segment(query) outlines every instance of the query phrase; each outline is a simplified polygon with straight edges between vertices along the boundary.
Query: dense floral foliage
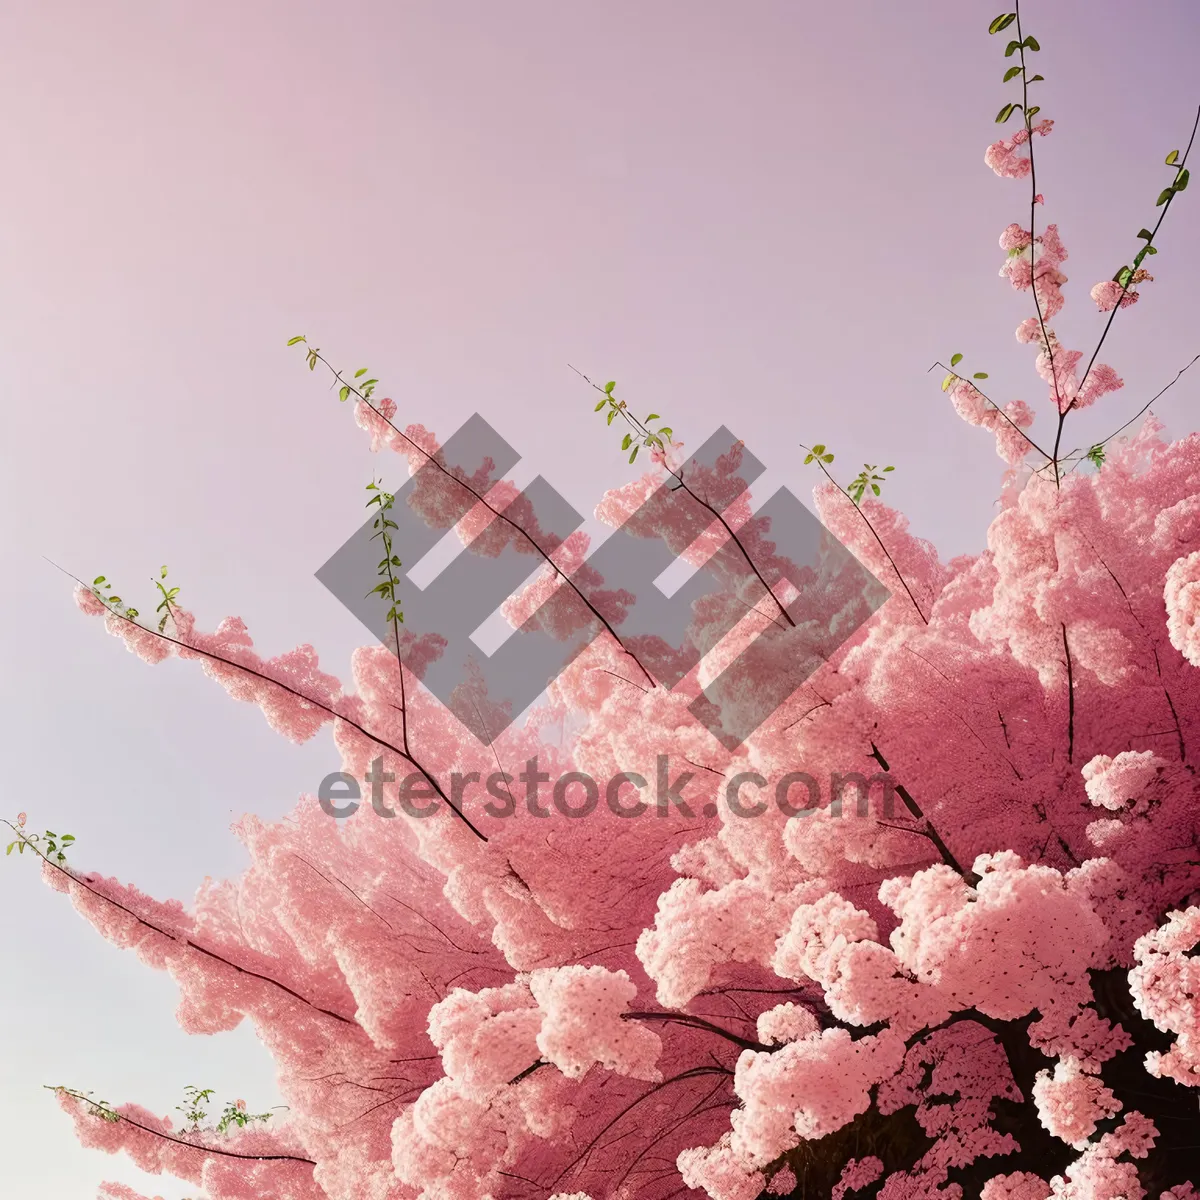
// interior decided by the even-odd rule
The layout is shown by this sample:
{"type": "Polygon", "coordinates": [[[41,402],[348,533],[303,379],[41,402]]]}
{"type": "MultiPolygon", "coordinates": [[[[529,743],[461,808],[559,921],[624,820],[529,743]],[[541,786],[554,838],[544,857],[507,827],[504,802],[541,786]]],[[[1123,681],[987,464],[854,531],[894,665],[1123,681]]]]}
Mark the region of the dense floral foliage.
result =
{"type": "MultiPolygon", "coordinates": [[[[485,747],[416,682],[442,643],[408,634],[355,654],[352,691],[321,670],[311,646],[265,661],[236,617],[205,633],[175,604],[165,634],[135,624],[83,586],[77,601],[146,661],[189,660],[297,743],[329,726],[350,775],[417,775],[430,816],[408,816],[389,781],[347,819],[333,820],[310,795],[279,824],[248,817],[236,826],[253,862],[240,879],[206,885],[189,908],[47,859],[42,872],[103,935],[178,981],[183,1029],[216,1034],[249,1018],[277,1063],[287,1119],[204,1142],[134,1104],[105,1120],[74,1094],[61,1094],[82,1141],[195,1183],[212,1200],[418,1200],[827,1197],[1125,1200],[1193,1198],[1200,1049],[1200,785],[1200,434],[1167,443],[1153,417],[1085,470],[1032,444],[1033,405],[996,403],[952,371],[945,389],[962,418],[993,433],[1008,472],[985,552],[945,563],[884,502],[824,483],[814,493],[823,522],[892,595],[744,745],[730,751],[689,713],[689,703],[788,604],[763,590],[698,607],[691,634],[698,647],[738,603],[749,615],[673,690],[653,684],[651,644],[602,635],[558,678],[540,709],[485,747]],[[899,804],[795,800],[796,772],[821,780],[854,772],[894,780],[899,804]],[[537,791],[536,773],[627,779],[622,804],[650,801],[636,820],[611,800],[572,820],[575,793],[537,791]],[[454,774],[476,786],[451,793],[454,774]]],[[[613,628],[633,599],[573,570],[587,546],[542,538],[530,514],[496,516],[517,494],[508,483],[430,475],[413,505],[489,554],[509,543],[546,560],[542,575],[507,607],[515,624],[553,594],[545,623],[566,632],[598,614],[613,628]]],[[[1123,386],[1114,370],[1061,346],[1048,322],[1062,309],[1066,251],[1056,229],[1012,226],[1002,232],[1003,274],[1036,302],[1016,339],[1034,345],[1055,422],[1123,386]]],[[[765,578],[779,577],[768,523],[751,516],[736,447],[708,472],[690,468],[675,446],[647,476],[605,497],[599,515],[616,525],[672,470],[723,519],[765,578]]],[[[392,425],[395,404],[359,399],[356,417],[379,451],[400,453],[414,473],[439,452],[427,429],[392,425]]],[[[855,597],[834,582],[818,591],[826,606],[776,636],[764,673],[850,613],[855,597]]],[[[730,534],[664,510],[644,531],[698,562],[730,534]]],[[[1032,144],[1053,122],[1027,127],[987,150],[986,163],[1002,178],[1030,177],[1032,144]]],[[[1109,317],[1131,304],[1145,271],[1091,292],[1109,317]]],[[[460,700],[486,715],[489,697],[465,685],[460,700]]]]}

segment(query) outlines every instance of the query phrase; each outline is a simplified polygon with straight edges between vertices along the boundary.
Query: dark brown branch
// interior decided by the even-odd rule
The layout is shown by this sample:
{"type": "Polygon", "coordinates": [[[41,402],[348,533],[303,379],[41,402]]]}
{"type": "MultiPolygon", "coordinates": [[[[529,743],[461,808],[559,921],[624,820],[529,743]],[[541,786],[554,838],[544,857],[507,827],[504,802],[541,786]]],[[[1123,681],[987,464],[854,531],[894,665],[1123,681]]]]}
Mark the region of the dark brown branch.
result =
{"type": "Polygon", "coordinates": [[[300,1156],[283,1154],[259,1154],[241,1153],[209,1146],[196,1144],[149,1127],[125,1115],[110,1109],[106,1110],[86,1096],[68,1088],[43,1085],[47,1089],[59,1094],[65,1094],[93,1108],[92,1114],[99,1119],[108,1119],[98,1115],[104,1111],[113,1112],[119,1121],[123,1121],[144,1132],[202,1154],[215,1155],[243,1160],[260,1161],[284,1161],[298,1163],[315,1167],[317,1162],[300,1156]]]}
{"type": "Polygon", "coordinates": [[[549,1186],[549,1192],[572,1170],[589,1155],[601,1137],[619,1121],[638,1105],[649,1099],[670,1085],[713,1074],[719,1074],[732,1077],[733,1072],[727,1068],[712,1066],[699,1066],[682,1072],[666,1079],[657,1084],[625,1106],[612,1118],[603,1127],[576,1156],[568,1165],[561,1170],[549,1186]]]}
{"type": "MultiPolygon", "coordinates": [[[[896,793],[915,818],[923,822],[924,830],[915,832],[923,832],[938,850],[944,862],[951,867],[969,884],[977,883],[978,876],[964,870],[931,822],[905,787],[901,784],[895,784],[896,793]]],[[[877,746],[871,741],[871,755],[885,773],[890,771],[889,765],[877,746]]]]}
{"type": "Polygon", "coordinates": [[[551,1064],[543,1060],[541,1060],[530,1065],[509,1081],[509,1086],[515,1085],[531,1075],[540,1068],[551,1064]]]}
{"type": "Polygon", "coordinates": [[[1073,762],[1075,702],[1074,695],[1073,664],[1067,636],[1066,626],[1062,623],[1061,628],[1066,661],[1068,692],[1068,763],[1073,762]]]}
{"type": "Polygon", "coordinates": [[[727,1040],[743,1049],[768,1052],[771,1048],[757,1041],[744,1038],[700,1017],[693,1014],[670,1012],[627,1012],[620,1015],[626,1020],[655,1021],[680,1024],[710,1032],[727,1040]]]}
{"type": "MultiPolygon", "coordinates": [[[[403,725],[405,748],[397,747],[330,706],[256,670],[149,628],[105,605],[109,615],[177,648],[235,669],[278,688],[359,732],[370,741],[396,754],[413,765],[457,817],[464,822],[475,836],[485,843],[489,840],[448,798],[434,776],[424,768],[407,747],[407,720],[403,725]]],[[[50,563],[91,594],[96,595],[82,580],[55,564],[50,563]]],[[[400,682],[403,688],[403,669],[400,682]]]]}
{"type": "Polygon", "coordinates": [[[927,374],[939,367],[970,385],[978,395],[998,413],[1029,445],[1046,459],[1048,464],[1052,461],[1051,456],[1029,437],[1023,428],[1013,421],[1006,411],[980,389],[973,381],[965,379],[939,360],[935,361],[928,370],[927,374]]]}
{"type": "Polygon", "coordinates": [[[225,957],[194,942],[189,938],[175,934],[158,926],[95,887],[87,880],[55,862],[43,853],[18,829],[9,822],[5,821],[43,862],[90,893],[133,918],[138,924],[158,934],[223,964],[240,973],[272,985],[318,1012],[346,1024],[357,1026],[357,1022],[336,1012],[323,1008],[287,986],[272,978],[233,963],[225,957]]]}

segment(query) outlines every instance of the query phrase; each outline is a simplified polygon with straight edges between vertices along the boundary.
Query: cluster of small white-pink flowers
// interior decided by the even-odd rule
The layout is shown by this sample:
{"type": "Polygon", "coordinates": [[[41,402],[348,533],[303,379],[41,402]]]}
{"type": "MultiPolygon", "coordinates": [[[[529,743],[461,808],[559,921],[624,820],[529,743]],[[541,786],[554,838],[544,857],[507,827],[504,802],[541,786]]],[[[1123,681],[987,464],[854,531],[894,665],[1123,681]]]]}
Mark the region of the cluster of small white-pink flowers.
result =
{"type": "Polygon", "coordinates": [[[831,978],[834,961],[849,943],[878,938],[878,928],[872,917],[835,892],[829,892],[813,903],[799,905],[795,909],[787,933],[779,939],[772,965],[777,974],[785,978],[800,978],[806,976],[824,984],[831,978]]]}
{"type": "Polygon", "coordinates": [[[1079,409],[1089,406],[1102,396],[1121,388],[1124,384],[1113,368],[1105,364],[1097,363],[1093,364],[1084,381],[1079,380],[1077,370],[1083,352],[1064,349],[1053,330],[1037,317],[1030,317],[1022,321],[1016,331],[1016,339],[1023,344],[1037,343],[1040,348],[1035,364],[1036,371],[1051,387],[1050,399],[1064,412],[1070,409],[1079,409]]]}
{"type": "Polygon", "coordinates": [[[1007,257],[999,272],[1000,276],[1008,278],[1015,290],[1024,291],[1033,286],[1042,321],[1048,321],[1062,309],[1064,301],[1061,289],[1067,278],[1058,268],[1068,256],[1054,224],[1048,225],[1043,233],[1034,237],[1013,223],[1001,235],[1000,246],[1007,251],[1007,257]]]}
{"type": "Polygon", "coordinates": [[[778,939],[797,904],[819,897],[824,889],[817,881],[802,884],[788,892],[776,891],[755,878],[736,879],[718,888],[705,889],[697,878],[679,878],[659,897],[654,925],[638,934],[637,956],[656,985],[658,1003],[671,1008],[682,1008],[707,985],[714,967],[726,961],[769,963],[778,939]]]}
{"type": "Polygon", "coordinates": [[[1200,942],[1200,907],[1193,906],[1182,912],[1172,912],[1162,926],[1138,939],[1134,947],[1136,964],[1129,976],[1130,990],[1138,1010],[1160,1030],[1177,1035],[1175,1045],[1165,1054],[1153,1052],[1146,1055],[1146,1068],[1153,1076],[1170,1078],[1189,1086],[1200,1086],[1200,1008],[1195,1000],[1200,993],[1200,958],[1192,957],[1191,952],[1200,942]]]}
{"type": "Polygon", "coordinates": [[[678,471],[685,460],[683,442],[671,440],[667,442],[662,446],[655,445],[650,448],[650,458],[655,464],[673,472],[678,471]]]}
{"type": "Polygon", "coordinates": [[[1051,1186],[1037,1174],[1021,1171],[1013,1173],[998,1175],[985,1183],[981,1191],[980,1200],[1047,1200],[1051,1195],[1051,1186]]]}
{"type": "Polygon", "coordinates": [[[861,1159],[849,1159],[831,1193],[831,1200],[843,1200],[847,1193],[859,1190],[878,1180],[883,1172],[883,1163],[877,1156],[868,1156],[861,1159]]]}
{"type": "Polygon", "coordinates": [[[1123,1105],[1097,1075],[1085,1073],[1077,1059],[1068,1058],[1057,1063],[1052,1077],[1046,1070],[1038,1072],[1032,1091],[1035,1104],[1042,1124],[1051,1134],[1078,1149],[1082,1149],[1095,1132],[1099,1121],[1116,1114],[1123,1105]]]}
{"type": "Polygon", "coordinates": [[[1078,1061],[1082,1069],[1089,1072],[1098,1071],[1102,1065],[1132,1045],[1132,1039],[1124,1028],[1101,1017],[1092,1006],[1075,1002],[1049,1004],[1044,1015],[1029,1027],[1030,1043],[1048,1057],[1069,1057],[1078,1061]]]}
{"type": "Polygon", "coordinates": [[[1022,461],[1030,447],[1029,441],[1022,431],[1033,423],[1033,412],[1023,400],[1011,401],[1002,408],[990,403],[970,380],[957,378],[948,390],[952,402],[959,415],[969,424],[987,429],[995,435],[997,442],[997,454],[1012,466],[1022,461]]]}
{"type": "Polygon", "coordinates": [[[766,1194],[786,1196],[795,1191],[798,1185],[798,1181],[794,1171],[790,1166],[785,1165],[772,1176],[766,1194]]]}
{"type": "Polygon", "coordinates": [[[414,1103],[403,1110],[392,1126],[392,1163],[398,1178],[420,1192],[421,1200],[477,1200],[490,1194],[494,1164],[501,1164],[509,1160],[510,1144],[502,1110],[479,1098],[449,1077],[443,1077],[425,1089],[414,1103]]]}
{"type": "Polygon", "coordinates": [[[1168,570],[1165,581],[1164,594],[1168,617],[1167,622],[1168,635],[1172,645],[1194,666],[1200,667],[1200,549],[1176,560],[1168,570]]]}
{"type": "Polygon", "coordinates": [[[507,1083],[538,1060],[540,1052],[536,1041],[544,1019],[528,987],[520,982],[497,988],[488,988],[475,993],[456,988],[430,1010],[428,1020],[429,1036],[440,1052],[446,1074],[479,1095],[507,1083]]]}
{"type": "Polygon", "coordinates": [[[1158,1132],[1153,1123],[1141,1113],[1130,1112],[1114,1132],[1102,1136],[1097,1143],[1091,1145],[1067,1168],[1064,1176],[1056,1176],[1050,1181],[1054,1200],[1143,1200],[1146,1195],[1135,1163],[1122,1160],[1124,1155],[1137,1159],[1145,1158],[1153,1148],[1158,1132]]]}
{"type": "MultiPolygon", "coordinates": [[[[1018,153],[1018,148],[1029,140],[1029,132],[1023,127],[1015,132],[1010,139],[1003,139],[989,146],[985,154],[985,164],[1001,177],[1019,179],[1028,175],[1031,169],[1030,156],[1018,153]]],[[[1053,128],[1053,119],[1045,119],[1032,126],[1032,132],[1045,137],[1053,128]]]]}
{"type": "Polygon", "coordinates": [[[1106,755],[1096,755],[1082,769],[1086,793],[1093,804],[1115,812],[1126,811],[1141,812],[1146,802],[1138,803],[1147,785],[1167,763],[1151,751],[1124,751],[1114,758],[1106,755]]]}
{"type": "Polygon", "coordinates": [[[904,1038],[922,1027],[938,1024],[950,1015],[950,1009],[938,991],[913,978],[892,949],[876,941],[879,932],[872,917],[832,891],[814,903],[798,905],[788,929],[779,939],[771,966],[783,978],[799,979],[807,977],[821,984],[831,1012],[839,1019],[861,1027],[887,1021],[892,1030],[904,1038]]]}
{"type": "Polygon", "coordinates": [[[724,1133],[714,1146],[685,1149],[677,1155],[676,1166],[684,1183],[688,1188],[703,1189],[712,1200],[756,1200],[761,1195],[766,1181],[763,1173],[749,1165],[732,1149],[730,1133],[724,1133]]]}
{"type": "Polygon", "coordinates": [[[844,1126],[871,1107],[870,1089],[896,1072],[904,1061],[905,1043],[891,1031],[854,1040],[848,1031],[837,1027],[792,1043],[775,1052],[744,1051],[737,1063],[734,1088],[744,1107],[730,1114],[734,1130],[731,1144],[735,1153],[749,1165],[764,1166],[803,1139],[816,1140],[844,1126]]]}
{"type": "Polygon", "coordinates": [[[762,1012],[757,1019],[756,1026],[758,1040],[764,1044],[775,1045],[799,1040],[819,1031],[819,1022],[813,1013],[806,1007],[791,1002],[787,1002],[762,1012]]]}
{"type": "Polygon", "coordinates": [[[662,1076],[655,1065],[663,1047],[656,1033],[623,1017],[638,990],[625,971],[612,971],[600,966],[574,966],[538,969],[529,976],[529,987],[544,1017],[536,1041],[541,1055],[568,1077],[580,1078],[596,1063],[617,1073],[639,1079],[657,1082],[662,1076]]]}
{"type": "MultiPolygon", "coordinates": [[[[1086,898],[1086,902],[1101,916],[1110,935],[1102,958],[1093,963],[1093,968],[1103,970],[1112,967],[1123,967],[1127,969],[1133,965],[1133,947],[1136,940],[1157,923],[1158,910],[1132,873],[1113,858],[1091,858],[1067,873],[1067,885],[1070,890],[1086,898]]],[[[1113,821],[1123,833],[1128,828],[1121,820],[1113,821]]],[[[1101,1036],[1101,1027],[1108,1027],[1102,1022],[1094,1031],[1101,1036]]],[[[1093,821],[1086,829],[1091,838],[1093,821]]]]}
{"type": "Polygon", "coordinates": [[[890,938],[898,959],[917,979],[935,987],[959,1008],[974,1007],[988,1016],[1004,1020],[1018,1019],[1036,1008],[1046,1012],[1070,1000],[1090,999],[1091,991],[1087,973],[1110,935],[1083,895],[1068,890],[1063,876],[1053,868],[1027,864],[1013,851],[977,858],[973,869],[981,878],[972,890],[952,868],[939,864],[917,873],[908,881],[897,877],[880,888],[880,899],[894,910],[900,921],[890,938]]]}
{"type": "Polygon", "coordinates": [[[1134,285],[1144,282],[1153,281],[1153,277],[1145,269],[1139,268],[1131,274],[1128,286],[1124,288],[1114,280],[1106,280],[1096,284],[1089,293],[1101,312],[1108,312],[1118,305],[1123,308],[1133,305],[1139,299],[1139,293],[1133,289],[1134,285]]]}

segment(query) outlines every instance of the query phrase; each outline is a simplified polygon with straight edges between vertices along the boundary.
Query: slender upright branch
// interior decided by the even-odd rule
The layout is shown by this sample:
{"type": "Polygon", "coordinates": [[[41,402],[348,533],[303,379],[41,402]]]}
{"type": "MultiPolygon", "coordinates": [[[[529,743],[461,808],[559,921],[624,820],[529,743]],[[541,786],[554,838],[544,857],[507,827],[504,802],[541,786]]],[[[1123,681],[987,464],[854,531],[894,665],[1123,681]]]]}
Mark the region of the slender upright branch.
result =
{"type": "Polygon", "coordinates": [[[1075,701],[1074,696],[1073,665],[1068,639],[1066,625],[1061,625],[1067,675],[1068,699],[1068,763],[1073,762],[1075,701]]]}
{"type": "MultiPolygon", "coordinates": [[[[883,552],[918,614],[924,624],[928,626],[929,622],[891,554],[870,521],[846,490],[834,479],[819,456],[813,457],[828,480],[854,507],[883,552]]],[[[801,444],[801,448],[810,453],[812,449],[801,444]]]]}

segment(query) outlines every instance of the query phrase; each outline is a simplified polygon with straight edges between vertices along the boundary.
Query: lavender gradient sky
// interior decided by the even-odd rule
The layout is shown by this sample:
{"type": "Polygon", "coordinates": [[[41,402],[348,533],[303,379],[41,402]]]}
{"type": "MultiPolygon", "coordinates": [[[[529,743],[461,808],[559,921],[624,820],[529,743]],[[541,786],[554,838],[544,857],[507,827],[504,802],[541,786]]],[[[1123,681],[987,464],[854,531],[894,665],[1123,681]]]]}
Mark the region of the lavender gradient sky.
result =
{"type": "MultiPolygon", "coordinates": [[[[228,826],[243,811],[278,818],[338,764],[327,735],[296,751],[189,665],[146,668],[74,610],[68,583],[41,556],[89,578],[102,571],[147,611],[151,573],[164,561],[204,625],[240,613],[267,654],[310,640],[339,674],[361,631],[312,575],[362,518],[363,486],[379,466],[347,412],[283,342],[301,331],[348,369],[368,364],[405,416],[446,434],[477,409],[582,512],[630,472],[568,363],[619,383],[632,403],[657,410],[693,446],[723,420],[803,499],[812,493],[795,444],[823,439],[851,473],[863,461],[896,464],[890,497],[947,556],[982,549],[1001,470],[991,439],[957,420],[926,368],[960,350],[1001,400],[1025,398],[1052,423],[1030,352],[1011,336],[1029,303],[997,278],[1000,230],[1028,215],[1026,185],[997,179],[981,162],[1004,100],[1002,40],[985,35],[1000,0],[817,4],[807,0],[340,3],[10,2],[0,5],[5,123],[0,332],[8,391],[3,412],[5,814],[76,834],[78,863],[187,900],[204,877],[235,873],[245,859],[228,826]]],[[[279,1102],[270,1061],[248,1028],[210,1039],[188,1038],[174,1024],[174,983],[106,944],[16,858],[3,862],[0,1133],[5,1189],[12,1196],[92,1197],[96,1180],[119,1179],[174,1200],[190,1189],[148,1179],[127,1162],[80,1150],[44,1084],[64,1083],[168,1113],[190,1083],[263,1108],[279,1102]]],[[[1194,0],[1041,0],[1024,14],[1042,44],[1040,103],[1056,130],[1039,148],[1039,185],[1070,252],[1062,340],[1089,353],[1103,324],[1085,294],[1129,258],[1167,175],[1162,155],[1185,142],[1199,98],[1200,13],[1194,0]]],[[[1200,192],[1175,203],[1141,304],[1119,317],[1105,354],[1128,386],[1078,419],[1072,446],[1108,434],[1200,351],[1200,192]]],[[[1156,409],[1175,434],[1196,428],[1197,367],[1156,409]]]]}

